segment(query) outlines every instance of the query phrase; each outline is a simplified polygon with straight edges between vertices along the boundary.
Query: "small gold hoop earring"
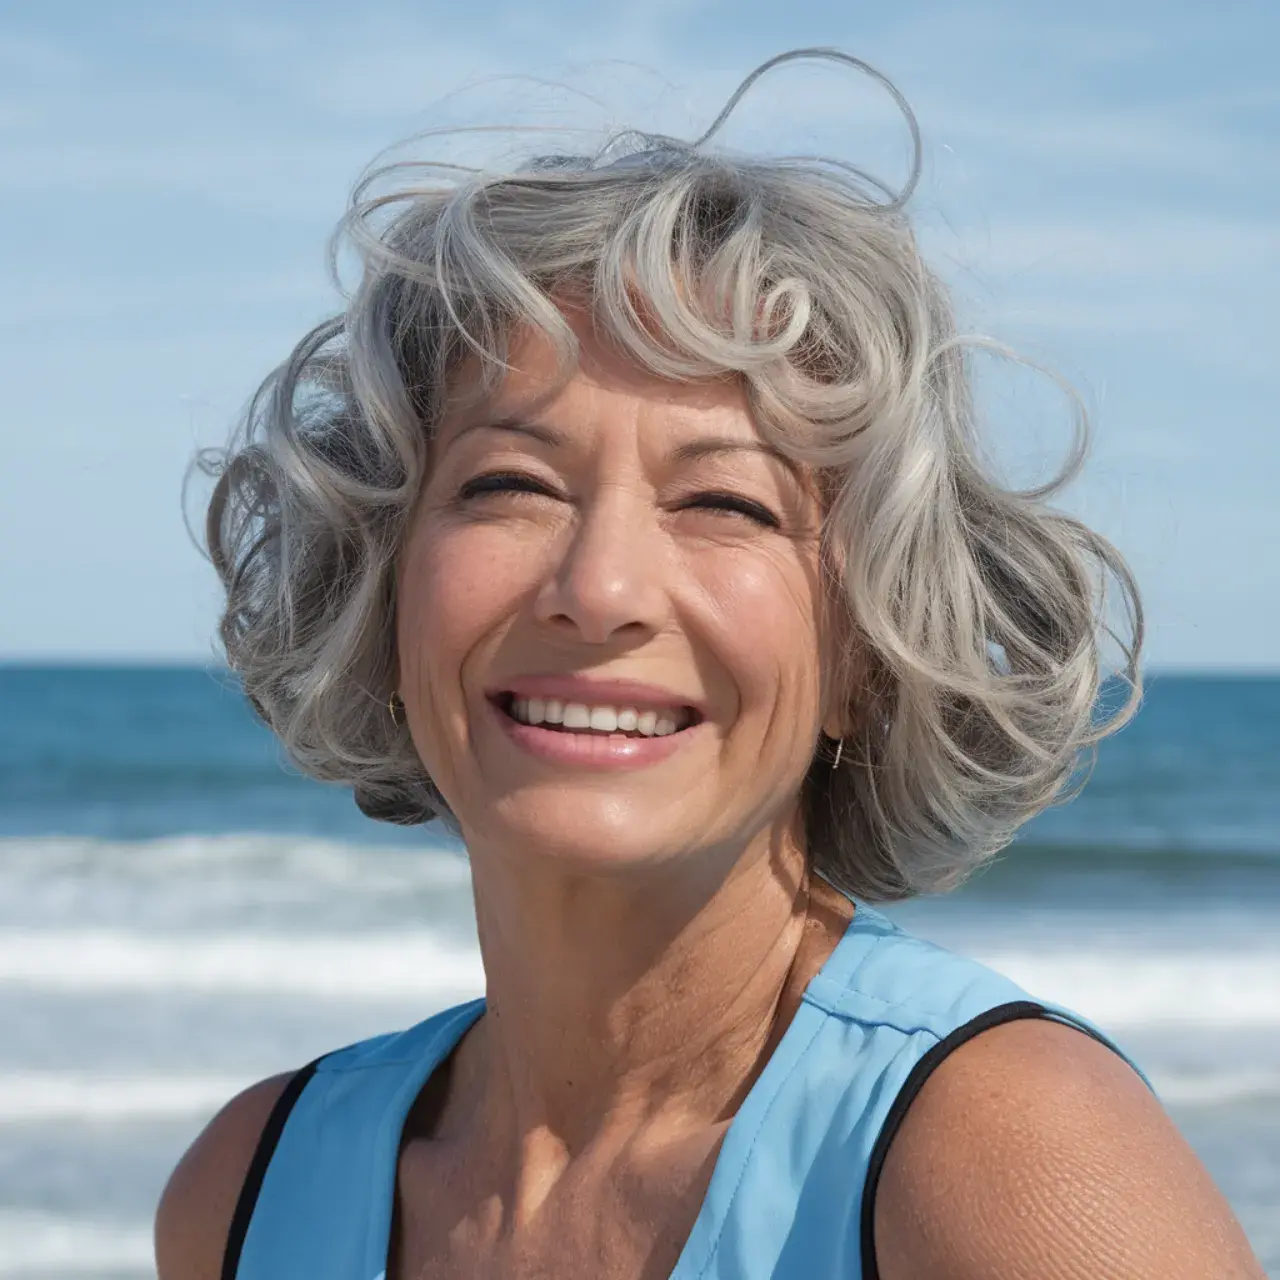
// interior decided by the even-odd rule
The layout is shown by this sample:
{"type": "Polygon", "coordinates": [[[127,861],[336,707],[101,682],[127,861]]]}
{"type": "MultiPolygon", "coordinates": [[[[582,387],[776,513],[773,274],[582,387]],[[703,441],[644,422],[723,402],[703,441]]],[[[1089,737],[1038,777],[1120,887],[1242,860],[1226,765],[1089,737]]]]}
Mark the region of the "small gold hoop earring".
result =
{"type": "Polygon", "coordinates": [[[838,740],[835,755],[831,765],[832,771],[839,766],[842,757],[843,743],[843,738],[838,740]]]}
{"type": "Polygon", "coordinates": [[[404,704],[397,693],[394,690],[389,697],[387,706],[392,723],[398,727],[402,725],[403,721],[398,714],[404,710],[404,704]]]}

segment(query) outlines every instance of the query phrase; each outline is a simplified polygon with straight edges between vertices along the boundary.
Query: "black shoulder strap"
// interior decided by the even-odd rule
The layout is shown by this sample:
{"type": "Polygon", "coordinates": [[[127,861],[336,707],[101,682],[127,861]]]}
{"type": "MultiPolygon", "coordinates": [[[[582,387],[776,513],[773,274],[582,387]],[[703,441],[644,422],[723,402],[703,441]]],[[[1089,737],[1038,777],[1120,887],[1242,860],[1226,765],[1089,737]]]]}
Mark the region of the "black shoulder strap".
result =
{"type": "Polygon", "coordinates": [[[241,1188],[229,1230],[222,1263],[221,1280],[235,1280],[246,1235],[268,1166],[277,1146],[288,1118],[303,1090],[314,1074],[320,1058],[300,1069],[290,1080],[276,1101],[265,1124],[241,1188]]]}
{"type": "MultiPolygon", "coordinates": [[[[900,1127],[910,1106],[931,1074],[950,1053],[983,1031],[1008,1022],[1029,1018],[1045,1018],[1061,1022],[1059,1015],[1032,1001],[1016,1001],[993,1007],[953,1031],[920,1058],[913,1068],[889,1110],[871,1155],[862,1198],[860,1228],[863,1280],[880,1280],[874,1245],[874,1212],[877,1187],[890,1146],[900,1127]]],[[[1072,1026],[1107,1044],[1088,1027],[1072,1022],[1072,1026]]]]}

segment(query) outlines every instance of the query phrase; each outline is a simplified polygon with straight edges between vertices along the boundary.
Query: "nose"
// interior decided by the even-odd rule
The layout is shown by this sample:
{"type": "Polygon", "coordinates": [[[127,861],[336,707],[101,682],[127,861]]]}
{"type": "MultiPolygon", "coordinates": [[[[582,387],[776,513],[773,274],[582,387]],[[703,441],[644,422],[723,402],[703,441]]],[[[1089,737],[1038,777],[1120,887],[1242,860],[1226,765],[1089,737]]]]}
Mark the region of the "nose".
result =
{"type": "Polygon", "coordinates": [[[661,630],[669,619],[670,607],[663,539],[648,503],[638,495],[615,490],[604,491],[583,508],[578,522],[568,531],[560,553],[537,594],[534,611],[539,621],[591,644],[603,644],[622,638],[640,640],[661,630]]]}

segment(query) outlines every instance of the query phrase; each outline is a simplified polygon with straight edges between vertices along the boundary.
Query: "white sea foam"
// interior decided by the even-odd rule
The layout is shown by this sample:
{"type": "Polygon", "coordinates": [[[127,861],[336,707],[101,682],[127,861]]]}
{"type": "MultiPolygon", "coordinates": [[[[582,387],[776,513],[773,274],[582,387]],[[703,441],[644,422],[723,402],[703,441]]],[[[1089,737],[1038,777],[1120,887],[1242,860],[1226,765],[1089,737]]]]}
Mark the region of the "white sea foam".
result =
{"type": "Polygon", "coordinates": [[[466,885],[471,871],[461,848],[432,828],[423,830],[421,846],[363,845],[308,836],[265,834],[177,835],[142,841],[118,841],[95,838],[56,836],[0,837],[0,877],[51,880],[61,877],[121,877],[129,881],[189,881],[212,874],[243,879],[247,897],[263,876],[278,876],[340,889],[370,890],[386,887],[427,888],[466,885]]]}
{"type": "Polygon", "coordinates": [[[173,991],[300,996],[339,999],[428,1000],[478,994],[484,985],[478,951],[446,943],[426,931],[365,935],[290,936],[285,934],[163,936],[107,930],[7,930],[0,934],[0,985],[45,991],[94,992],[152,992],[173,991]]]}
{"type": "MultiPolygon", "coordinates": [[[[82,1072],[38,1071],[0,1073],[0,1126],[14,1126],[64,1123],[113,1125],[174,1120],[201,1120],[209,1118],[225,1103],[253,1081],[248,1077],[189,1074],[94,1075],[82,1072]]],[[[1252,1070],[1234,1070],[1187,1072],[1155,1070],[1149,1073],[1160,1099],[1170,1106],[1202,1108],[1235,1104],[1280,1100],[1280,1068],[1252,1070]]]]}
{"type": "MultiPolygon", "coordinates": [[[[101,929],[7,930],[0,934],[0,987],[81,993],[184,992],[431,1003],[478,994],[484,986],[479,951],[423,929],[369,934],[161,934],[101,929]]],[[[1108,1029],[1175,1027],[1280,1027],[1280,951],[1271,949],[1203,953],[1055,947],[1037,951],[991,952],[979,957],[1037,997],[1063,1004],[1108,1029]]]]}
{"type": "Polygon", "coordinates": [[[1073,950],[1049,949],[1033,952],[988,953],[980,958],[1038,998],[1062,1004],[1108,1029],[1167,1027],[1280,1027],[1280,951],[1256,949],[1227,952],[1162,952],[1080,947],[1073,950]]]}
{"type": "Polygon", "coordinates": [[[60,1277],[131,1273],[154,1276],[154,1253],[150,1223],[122,1223],[0,1207],[0,1276],[37,1276],[60,1277]]]}
{"type": "Polygon", "coordinates": [[[83,1123],[117,1123],[179,1119],[211,1115],[252,1080],[231,1076],[138,1074],[117,1076],[61,1071],[19,1071],[0,1074],[0,1124],[83,1123]]]}
{"type": "Polygon", "coordinates": [[[1155,1070],[1147,1072],[1157,1094],[1169,1106],[1204,1107],[1280,1100],[1280,1069],[1260,1069],[1213,1072],[1180,1072],[1155,1070]]]}

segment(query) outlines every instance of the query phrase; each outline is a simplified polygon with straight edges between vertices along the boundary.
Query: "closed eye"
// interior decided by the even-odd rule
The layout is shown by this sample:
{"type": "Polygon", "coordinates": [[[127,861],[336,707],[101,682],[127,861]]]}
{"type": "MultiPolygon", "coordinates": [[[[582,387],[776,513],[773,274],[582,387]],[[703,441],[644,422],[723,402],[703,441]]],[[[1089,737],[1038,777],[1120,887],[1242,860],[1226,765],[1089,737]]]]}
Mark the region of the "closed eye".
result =
{"type": "MultiPolygon", "coordinates": [[[[482,474],[467,481],[459,489],[459,499],[466,500],[502,493],[526,494],[556,498],[560,496],[552,487],[542,480],[521,472],[503,471],[482,474]]],[[[694,495],[681,504],[681,509],[700,509],[716,511],[745,518],[763,527],[776,529],[781,527],[781,522],[775,514],[762,504],[735,494],[723,492],[707,492],[694,495]]]]}
{"type": "Polygon", "coordinates": [[[459,497],[463,500],[487,495],[506,492],[534,494],[553,497],[558,496],[550,486],[535,477],[519,472],[493,472],[480,475],[465,482],[459,490],[459,497]]]}
{"type": "Polygon", "coordinates": [[[752,500],[734,494],[718,492],[696,494],[683,505],[687,508],[708,509],[741,516],[749,519],[762,526],[775,529],[780,528],[781,523],[777,516],[765,506],[752,500]]]}

